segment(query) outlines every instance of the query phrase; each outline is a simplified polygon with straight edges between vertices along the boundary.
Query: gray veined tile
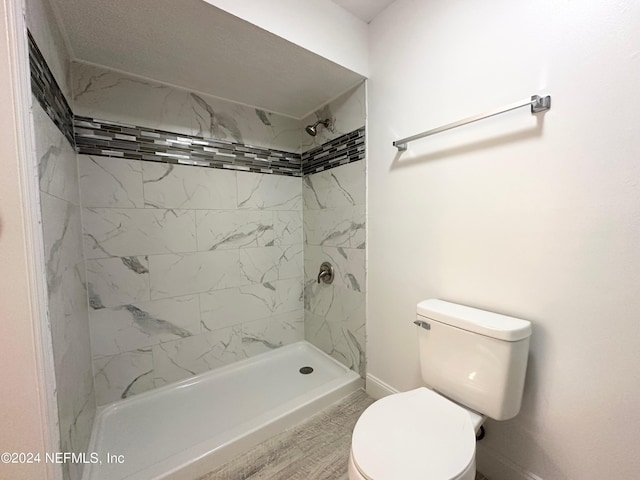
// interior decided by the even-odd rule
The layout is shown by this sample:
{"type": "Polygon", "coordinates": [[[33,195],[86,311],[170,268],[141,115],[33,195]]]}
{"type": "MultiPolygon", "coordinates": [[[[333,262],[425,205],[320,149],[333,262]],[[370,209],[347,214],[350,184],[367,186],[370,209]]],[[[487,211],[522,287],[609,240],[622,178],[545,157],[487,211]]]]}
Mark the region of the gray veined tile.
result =
{"type": "Polygon", "coordinates": [[[273,175],[243,172],[238,174],[237,178],[238,198],[238,208],[245,209],[286,210],[300,210],[302,206],[302,189],[301,178],[278,175],[273,175]]]}
{"type": "Polygon", "coordinates": [[[318,285],[313,279],[305,284],[305,338],[313,344],[355,371],[363,375],[365,364],[365,294],[337,285],[318,285]]]}
{"type": "Polygon", "coordinates": [[[156,386],[160,386],[187,378],[237,361],[245,358],[241,343],[241,332],[232,326],[211,332],[206,332],[199,335],[171,342],[162,343],[153,347],[154,379],[156,386]]]}
{"type": "Polygon", "coordinates": [[[331,128],[326,129],[322,128],[318,130],[318,135],[314,137],[304,135],[302,149],[306,151],[360,128],[365,124],[365,93],[364,82],[303,119],[302,123],[306,125],[320,119],[331,118],[333,121],[331,128]]]}
{"type": "Polygon", "coordinates": [[[66,270],[73,269],[77,264],[82,262],[81,247],[81,232],[80,211],[79,207],[69,202],[45,193],[41,193],[41,206],[47,280],[49,295],[60,288],[61,279],[66,270]]]}
{"type": "Polygon", "coordinates": [[[342,207],[365,204],[365,161],[357,161],[317,173],[306,175],[303,180],[304,209],[320,209],[342,207]]]}
{"type": "Polygon", "coordinates": [[[302,210],[296,211],[274,211],[273,214],[274,215],[273,220],[275,239],[273,244],[280,246],[302,244],[303,240],[303,233],[302,210]]]}
{"type": "Polygon", "coordinates": [[[134,395],[154,388],[152,354],[150,350],[146,350],[125,353],[118,355],[94,359],[94,368],[95,374],[94,381],[97,405],[102,405],[134,395]]]}
{"type": "Polygon", "coordinates": [[[200,333],[199,301],[196,295],[177,297],[140,303],[128,304],[116,307],[90,311],[91,334],[93,355],[97,357],[114,355],[147,347],[163,342],[189,337],[200,333]]]}
{"type": "Polygon", "coordinates": [[[295,311],[275,316],[244,323],[241,325],[242,337],[242,346],[245,356],[250,357],[289,344],[299,341],[304,340],[304,311],[301,309],[295,311]]]}
{"type": "Polygon", "coordinates": [[[339,321],[331,321],[306,311],[305,314],[305,339],[352,370],[364,377],[366,373],[365,338],[364,325],[357,329],[350,326],[339,321]]]}
{"type": "Polygon", "coordinates": [[[196,250],[195,212],[187,210],[95,208],[84,208],[83,215],[85,254],[88,259],[137,256],[174,252],[192,252],[196,250]]]}
{"type": "Polygon", "coordinates": [[[68,141],[38,103],[33,102],[33,113],[34,127],[38,133],[35,137],[38,166],[40,190],[51,195],[78,205],[79,203],[77,165],[75,151],[68,141]]]}
{"type": "Polygon", "coordinates": [[[229,288],[243,285],[248,282],[241,277],[238,249],[230,250],[211,251],[181,254],[153,255],[149,257],[150,282],[151,298],[156,299],[229,288]]]}
{"type": "Polygon", "coordinates": [[[87,279],[87,285],[90,307],[94,309],[109,307],[150,300],[148,258],[144,256],[132,256],[130,257],[116,257],[86,261],[87,279]]]}
{"type": "Polygon", "coordinates": [[[303,306],[302,297],[302,277],[235,288],[209,292],[200,295],[201,319],[203,328],[212,331],[228,326],[237,325],[245,322],[262,318],[270,317],[284,313],[301,310],[303,306]]]}
{"type": "Polygon", "coordinates": [[[365,208],[363,204],[354,206],[317,210],[305,210],[304,225],[305,241],[310,245],[316,245],[355,248],[365,248],[365,208]]]}
{"type": "Polygon", "coordinates": [[[303,273],[303,249],[301,244],[282,247],[272,247],[252,248],[240,249],[239,254],[240,267],[241,275],[250,283],[262,283],[290,278],[301,277],[303,273]]]}
{"type": "Polygon", "coordinates": [[[194,93],[190,93],[189,98],[193,111],[198,113],[194,116],[199,126],[199,130],[198,134],[210,138],[222,139],[239,143],[244,143],[241,130],[234,115],[231,115],[224,112],[217,112],[211,104],[201,96],[194,93]]]}
{"type": "Polygon", "coordinates": [[[237,205],[236,194],[236,172],[219,169],[193,166],[184,166],[171,164],[144,162],[143,169],[144,191],[144,201],[146,206],[160,208],[215,209],[235,209],[237,205]]]}
{"type": "Polygon", "coordinates": [[[140,208],[144,208],[142,176],[142,161],[83,155],[78,155],[78,171],[80,182],[80,194],[83,207],[140,208]]]}
{"type": "Polygon", "coordinates": [[[213,210],[201,210],[196,212],[196,226],[199,251],[208,250],[217,250],[250,247],[261,247],[273,245],[275,240],[273,220],[273,213],[256,210],[237,210],[233,211],[213,210]]]}

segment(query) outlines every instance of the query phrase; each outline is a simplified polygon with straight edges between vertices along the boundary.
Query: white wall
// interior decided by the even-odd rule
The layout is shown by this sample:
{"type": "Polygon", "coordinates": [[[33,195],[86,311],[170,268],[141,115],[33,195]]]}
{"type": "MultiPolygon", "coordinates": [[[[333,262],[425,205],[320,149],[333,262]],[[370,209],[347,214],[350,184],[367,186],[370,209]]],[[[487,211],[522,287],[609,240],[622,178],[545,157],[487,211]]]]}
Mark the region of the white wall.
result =
{"type": "MultiPolygon", "coordinates": [[[[0,103],[5,107],[0,110],[0,209],[0,301],[0,376],[2,380],[2,407],[0,411],[0,449],[4,452],[43,452],[53,448],[49,413],[45,397],[50,390],[41,371],[44,352],[39,351],[41,344],[40,332],[36,327],[39,319],[36,304],[35,280],[31,275],[34,256],[31,252],[34,233],[24,201],[27,156],[26,147],[20,140],[24,132],[28,83],[26,40],[22,35],[21,24],[23,1],[5,0],[0,3],[0,20],[4,34],[0,38],[0,103]]],[[[54,478],[52,465],[40,464],[5,464],[0,467],[0,479],[25,480],[36,478],[54,478]]]]}
{"type": "Polygon", "coordinates": [[[369,74],[367,48],[367,24],[329,0],[271,0],[267,2],[260,0],[206,0],[207,2],[240,18],[355,72],[365,77],[369,74]]]}
{"type": "Polygon", "coordinates": [[[535,324],[522,413],[515,419],[504,423],[490,422],[479,452],[480,470],[495,480],[522,478],[567,479],[640,478],[640,456],[637,449],[640,345],[640,137],[637,130],[640,105],[640,3],[630,0],[614,2],[580,2],[489,0],[483,2],[398,0],[370,24],[369,141],[369,268],[367,344],[369,373],[401,391],[420,385],[414,314],[417,301],[435,297],[529,319],[535,324]],[[521,110],[414,143],[399,157],[392,140],[528,97],[539,91],[553,95],[553,109],[538,119],[521,110]]]}

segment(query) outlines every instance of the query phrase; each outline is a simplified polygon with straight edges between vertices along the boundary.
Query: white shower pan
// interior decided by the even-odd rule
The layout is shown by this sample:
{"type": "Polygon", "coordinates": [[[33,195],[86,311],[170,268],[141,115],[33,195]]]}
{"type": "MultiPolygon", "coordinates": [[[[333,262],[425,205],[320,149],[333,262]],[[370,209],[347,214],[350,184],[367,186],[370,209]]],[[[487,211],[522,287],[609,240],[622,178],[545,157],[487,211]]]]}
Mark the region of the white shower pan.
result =
{"type": "Polygon", "coordinates": [[[270,437],[296,424],[361,387],[362,381],[359,376],[310,344],[303,341],[173,384],[106,406],[96,418],[88,451],[97,453],[102,464],[86,464],[82,480],[144,480],[193,479],[208,472],[270,437]],[[106,463],[107,455],[122,455],[123,464],[106,463]],[[314,368],[311,374],[300,374],[299,369],[305,366],[314,368]]]}

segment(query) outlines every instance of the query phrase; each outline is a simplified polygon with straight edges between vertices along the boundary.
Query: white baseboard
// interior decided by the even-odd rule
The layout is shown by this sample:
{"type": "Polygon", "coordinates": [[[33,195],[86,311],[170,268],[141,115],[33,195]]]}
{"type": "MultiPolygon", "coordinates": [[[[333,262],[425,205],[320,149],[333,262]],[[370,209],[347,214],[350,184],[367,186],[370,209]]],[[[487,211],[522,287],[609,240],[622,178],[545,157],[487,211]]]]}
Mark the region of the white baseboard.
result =
{"type": "Polygon", "coordinates": [[[379,399],[384,397],[395,393],[399,393],[397,390],[371,374],[366,374],[366,385],[365,389],[368,394],[375,399],[379,399]]]}
{"type": "Polygon", "coordinates": [[[491,480],[543,480],[542,478],[532,473],[526,471],[521,467],[517,465],[507,458],[487,447],[482,445],[482,441],[477,444],[476,461],[476,469],[491,480]]]}

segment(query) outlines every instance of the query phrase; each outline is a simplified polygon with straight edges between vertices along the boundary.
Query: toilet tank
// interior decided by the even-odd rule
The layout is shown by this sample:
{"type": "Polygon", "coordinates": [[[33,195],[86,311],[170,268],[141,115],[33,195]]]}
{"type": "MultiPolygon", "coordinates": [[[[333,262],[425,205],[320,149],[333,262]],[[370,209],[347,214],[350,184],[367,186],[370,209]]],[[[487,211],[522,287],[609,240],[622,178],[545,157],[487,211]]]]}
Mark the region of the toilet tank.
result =
{"type": "Polygon", "coordinates": [[[429,387],[456,402],[496,420],[505,420],[516,416],[520,409],[524,384],[531,331],[531,322],[435,299],[419,302],[417,306],[417,320],[422,378],[429,387]]]}

